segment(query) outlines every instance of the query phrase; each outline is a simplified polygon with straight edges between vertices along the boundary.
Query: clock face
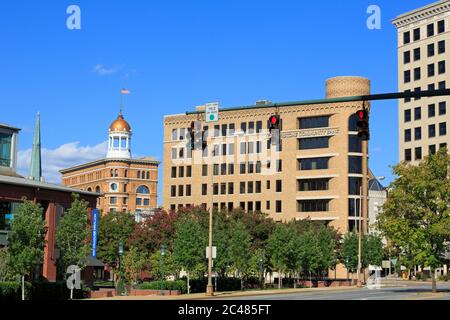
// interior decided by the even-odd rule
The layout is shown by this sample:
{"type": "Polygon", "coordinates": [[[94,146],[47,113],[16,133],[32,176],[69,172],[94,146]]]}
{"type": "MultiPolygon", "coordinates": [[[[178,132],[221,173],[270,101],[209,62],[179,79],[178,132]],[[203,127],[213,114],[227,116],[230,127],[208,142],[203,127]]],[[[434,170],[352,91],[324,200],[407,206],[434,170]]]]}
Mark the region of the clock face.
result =
{"type": "Polygon", "coordinates": [[[117,191],[118,187],[119,186],[115,183],[112,183],[110,187],[112,191],[117,191]]]}

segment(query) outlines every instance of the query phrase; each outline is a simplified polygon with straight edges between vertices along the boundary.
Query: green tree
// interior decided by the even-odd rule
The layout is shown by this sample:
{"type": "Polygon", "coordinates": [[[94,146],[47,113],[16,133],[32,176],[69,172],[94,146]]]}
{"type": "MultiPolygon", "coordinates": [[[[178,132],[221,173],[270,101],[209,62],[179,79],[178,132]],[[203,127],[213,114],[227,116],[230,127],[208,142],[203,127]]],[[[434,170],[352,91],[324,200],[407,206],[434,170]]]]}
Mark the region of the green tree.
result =
{"type": "Polygon", "coordinates": [[[232,268],[236,271],[238,275],[241,280],[241,290],[245,289],[244,288],[244,279],[248,274],[250,270],[250,261],[249,257],[252,255],[251,248],[251,237],[248,231],[242,222],[235,222],[231,224],[230,241],[228,250],[232,268]]]}
{"type": "Polygon", "coordinates": [[[178,269],[176,264],[174,260],[173,253],[169,251],[166,251],[164,256],[161,255],[161,251],[157,250],[150,256],[149,263],[149,269],[151,276],[159,280],[163,274],[166,277],[172,275],[176,277],[179,273],[180,270],[178,269]]]}
{"type": "Polygon", "coordinates": [[[187,280],[188,294],[190,291],[189,283],[191,275],[197,275],[202,274],[206,271],[205,264],[205,249],[207,245],[207,233],[200,223],[192,218],[190,214],[182,214],[176,224],[175,231],[174,247],[173,256],[175,263],[187,273],[187,280]]]}
{"type": "Polygon", "coordinates": [[[8,248],[1,248],[0,251],[0,282],[13,281],[16,279],[16,275],[14,274],[14,270],[12,269],[11,264],[9,253],[7,249],[8,248]]]}
{"type": "Polygon", "coordinates": [[[73,195],[73,201],[71,206],[62,217],[59,224],[56,235],[56,241],[61,253],[60,260],[64,273],[69,265],[76,265],[82,268],[85,266],[86,258],[89,253],[89,244],[86,242],[89,234],[87,208],[87,202],[81,199],[80,200],[78,195],[73,195]]]}
{"type": "Polygon", "coordinates": [[[137,247],[131,246],[125,253],[123,257],[123,273],[125,281],[132,285],[136,285],[140,277],[141,271],[144,270],[148,263],[147,253],[140,251],[137,247]]]}
{"type": "Polygon", "coordinates": [[[358,234],[355,232],[349,232],[344,236],[341,247],[340,257],[341,261],[345,266],[348,271],[352,273],[356,271],[358,266],[358,234]]]}
{"type": "Polygon", "coordinates": [[[362,253],[362,266],[365,268],[370,265],[381,266],[383,261],[384,253],[384,248],[383,243],[381,237],[375,234],[370,234],[363,237],[362,248],[363,248],[362,253]]]}
{"type": "Polygon", "coordinates": [[[393,171],[397,178],[392,184],[389,196],[378,218],[378,228],[386,238],[400,248],[402,252],[414,256],[413,260],[420,265],[431,268],[432,276],[432,291],[436,293],[436,281],[435,270],[443,264],[443,257],[448,247],[450,239],[450,188],[449,177],[450,157],[446,148],[442,148],[434,155],[428,156],[416,166],[402,163],[394,167],[393,171]]]}
{"type": "Polygon", "coordinates": [[[218,211],[214,216],[213,235],[213,244],[217,249],[217,256],[214,262],[214,269],[222,278],[226,275],[232,263],[229,248],[231,239],[230,230],[231,222],[226,213],[222,211],[218,211]]]}
{"type": "Polygon", "coordinates": [[[308,273],[311,282],[312,273],[316,273],[316,271],[320,268],[321,256],[322,252],[320,250],[319,238],[318,238],[317,234],[312,231],[307,231],[299,236],[298,246],[299,256],[299,264],[303,271],[308,273]]]}
{"type": "Polygon", "coordinates": [[[285,224],[277,224],[273,232],[269,237],[267,241],[267,253],[269,254],[271,263],[279,275],[279,288],[282,288],[282,277],[287,271],[291,271],[296,262],[296,254],[297,250],[294,245],[297,241],[296,237],[297,235],[296,231],[289,225],[285,224]]]}
{"type": "Polygon", "coordinates": [[[36,204],[30,201],[24,201],[18,209],[11,224],[11,231],[8,236],[8,249],[11,265],[15,273],[21,275],[22,279],[22,299],[25,300],[24,291],[24,285],[25,275],[30,275],[34,270],[36,266],[40,265],[43,261],[45,238],[45,222],[43,218],[43,209],[40,204],[36,204]]]}
{"type": "Polygon", "coordinates": [[[128,240],[134,229],[135,223],[134,215],[128,213],[112,212],[104,216],[100,217],[98,225],[98,237],[97,254],[98,258],[109,265],[114,271],[118,266],[118,249],[121,242],[126,245],[128,240]]]}

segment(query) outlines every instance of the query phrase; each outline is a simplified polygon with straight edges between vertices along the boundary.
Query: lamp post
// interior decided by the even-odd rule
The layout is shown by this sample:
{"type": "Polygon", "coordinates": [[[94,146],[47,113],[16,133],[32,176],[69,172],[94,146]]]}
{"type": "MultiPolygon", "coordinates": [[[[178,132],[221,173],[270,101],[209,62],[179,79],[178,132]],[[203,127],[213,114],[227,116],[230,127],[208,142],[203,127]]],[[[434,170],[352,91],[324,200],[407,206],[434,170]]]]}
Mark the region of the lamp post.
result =
{"type": "Polygon", "coordinates": [[[160,247],[160,253],[161,257],[160,261],[161,279],[161,283],[160,290],[161,288],[160,294],[163,295],[163,286],[164,276],[163,265],[163,261],[166,251],[166,247],[163,243],[160,247]]]}
{"type": "Polygon", "coordinates": [[[260,278],[259,276],[260,280],[259,278],[260,285],[260,289],[263,289],[263,259],[261,255],[259,258],[259,272],[260,278]]]}
{"type": "Polygon", "coordinates": [[[117,293],[118,295],[122,293],[118,291],[120,290],[121,292],[122,288],[121,282],[122,280],[122,257],[124,253],[124,248],[122,240],[121,242],[120,240],[118,249],[119,259],[119,270],[118,279],[119,277],[118,284],[117,293]]]}

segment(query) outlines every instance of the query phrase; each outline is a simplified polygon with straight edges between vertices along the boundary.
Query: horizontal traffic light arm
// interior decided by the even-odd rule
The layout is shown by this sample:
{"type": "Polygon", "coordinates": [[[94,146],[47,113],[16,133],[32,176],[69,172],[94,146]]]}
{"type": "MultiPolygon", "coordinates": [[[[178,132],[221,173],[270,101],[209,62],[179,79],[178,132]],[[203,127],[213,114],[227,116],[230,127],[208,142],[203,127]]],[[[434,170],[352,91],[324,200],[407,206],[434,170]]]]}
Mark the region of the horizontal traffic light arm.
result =
{"type": "MultiPolygon", "coordinates": [[[[410,98],[418,98],[440,96],[450,96],[450,89],[443,89],[439,90],[430,90],[414,92],[404,92],[388,93],[368,95],[333,98],[313,100],[296,101],[283,103],[274,103],[263,105],[257,105],[237,107],[219,109],[219,112],[223,112],[232,111],[253,109],[285,107],[303,105],[326,104],[348,102],[367,101],[392,100],[410,98]]],[[[201,114],[205,113],[205,111],[188,111],[185,115],[201,114]]]]}

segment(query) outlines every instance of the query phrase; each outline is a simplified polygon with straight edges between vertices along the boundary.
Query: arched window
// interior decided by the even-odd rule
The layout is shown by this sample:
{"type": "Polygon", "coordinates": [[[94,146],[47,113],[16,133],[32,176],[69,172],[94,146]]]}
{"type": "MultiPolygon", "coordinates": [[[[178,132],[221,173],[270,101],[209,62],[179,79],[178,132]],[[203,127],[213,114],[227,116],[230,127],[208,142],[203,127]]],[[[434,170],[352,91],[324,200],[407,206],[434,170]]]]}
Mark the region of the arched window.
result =
{"type": "Polygon", "coordinates": [[[96,193],[101,193],[101,190],[99,186],[97,186],[95,190],[96,193]]]}
{"type": "Polygon", "coordinates": [[[146,179],[149,180],[150,178],[150,172],[147,172],[146,175],[146,179]]]}
{"type": "Polygon", "coordinates": [[[141,173],[139,170],[137,173],[137,178],[140,179],[141,177],[141,173]]]}
{"type": "Polygon", "coordinates": [[[127,178],[128,176],[128,170],[125,170],[124,173],[124,177],[127,178]]]}
{"type": "Polygon", "coordinates": [[[110,171],[110,176],[113,177],[114,177],[114,172],[112,168],[110,171]]]}
{"type": "Polygon", "coordinates": [[[358,120],[359,120],[356,114],[352,114],[349,118],[349,126],[348,130],[351,131],[355,132],[358,131],[357,124],[358,120]]]}
{"type": "Polygon", "coordinates": [[[92,188],[89,187],[87,190],[88,192],[92,192],[92,188]]]}
{"type": "Polygon", "coordinates": [[[149,188],[146,186],[142,186],[144,185],[140,186],[137,189],[136,193],[139,194],[149,194],[149,188]]]}
{"type": "Polygon", "coordinates": [[[114,177],[118,177],[118,169],[115,169],[114,172],[114,177]]]}

